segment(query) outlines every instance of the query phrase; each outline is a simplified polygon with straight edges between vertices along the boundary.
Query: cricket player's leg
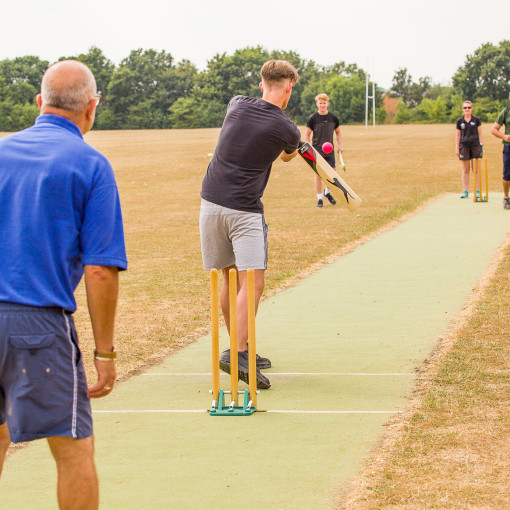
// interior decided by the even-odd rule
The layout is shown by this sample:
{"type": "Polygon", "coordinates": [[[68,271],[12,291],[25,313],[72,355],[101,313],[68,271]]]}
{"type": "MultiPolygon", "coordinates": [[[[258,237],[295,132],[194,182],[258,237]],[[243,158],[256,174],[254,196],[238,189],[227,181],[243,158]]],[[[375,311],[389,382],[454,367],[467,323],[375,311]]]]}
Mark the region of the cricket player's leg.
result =
{"type": "MultiPolygon", "coordinates": [[[[221,289],[220,292],[220,304],[222,311],[226,327],[229,334],[230,334],[230,303],[229,280],[229,273],[230,269],[237,269],[235,265],[233,265],[222,269],[223,276],[221,289]]],[[[239,278],[237,284],[239,290],[239,278]]]]}
{"type": "Polygon", "coordinates": [[[4,462],[7,451],[10,444],[10,437],[6,422],[0,426],[0,475],[1,475],[4,462]]]}
{"type": "MultiPolygon", "coordinates": [[[[247,351],[248,333],[248,313],[247,290],[247,271],[238,271],[238,296],[237,303],[238,325],[238,351],[247,351]]],[[[265,270],[254,270],[255,304],[255,315],[257,312],[259,303],[264,287],[264,283],[265,270]]]]}
{"type": "Polygon", "coordinates": [[[99,506],[99,495],[98,480],[94,460],[94,436],[82,439],[77,439],[69,437],[51,437],[47,438],[52,453],[56,461],[58,477],[57,482],[57,496],[60,509],[71,510],[81,509],[86,510],[97,510],[99,506]]]}
{"type": "MultiPolygon", "coordinates": [[[[238,351],[247,351],[248,331],[247,302],[247,271],[237,271],[236,265],[222,269],[223,275],[223,280],[220,295],[220,302],[227,330],[230,335],[230,310],[229,279],[229,272],[233,267],[237,272],[237,288],[238,292],[237,297],[238,351]]],[[[257,270],[254,270],[255,298],[255,311],[257,312],[261,296],[264,289],[265,281],[264,283],[265,270],[257,270]]]]}
{"type": "Polygon", "coordinates": [[[316,175],[315,176],[315,183],[316,193],[317,195],[321,194],[322,196],[323,187],[322,189],[323,184],[321,179],[316,175]]]}
{"type": "Polygon", "coordinates": [[[463,191],[468,191],[469,189],[470,166],[470,160],[463,160],[462,163],[462,175],[463,191]]]}

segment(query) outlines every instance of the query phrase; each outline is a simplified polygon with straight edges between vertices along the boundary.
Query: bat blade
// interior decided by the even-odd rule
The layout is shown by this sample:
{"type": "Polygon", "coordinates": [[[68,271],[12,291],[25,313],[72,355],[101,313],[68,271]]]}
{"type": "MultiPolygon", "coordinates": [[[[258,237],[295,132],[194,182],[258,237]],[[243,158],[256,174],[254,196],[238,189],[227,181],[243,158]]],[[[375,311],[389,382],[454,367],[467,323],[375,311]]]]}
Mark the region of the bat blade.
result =
{"type": "Polygon", "coordinates": [[[361,206],[362,201],[356,193],[352,189],[312,146],[307,142],[300,142],[298,150],[300,155],[330,190],[332,194],[338,202],[344,204],[350,211],[354,211],[361,206]]]}

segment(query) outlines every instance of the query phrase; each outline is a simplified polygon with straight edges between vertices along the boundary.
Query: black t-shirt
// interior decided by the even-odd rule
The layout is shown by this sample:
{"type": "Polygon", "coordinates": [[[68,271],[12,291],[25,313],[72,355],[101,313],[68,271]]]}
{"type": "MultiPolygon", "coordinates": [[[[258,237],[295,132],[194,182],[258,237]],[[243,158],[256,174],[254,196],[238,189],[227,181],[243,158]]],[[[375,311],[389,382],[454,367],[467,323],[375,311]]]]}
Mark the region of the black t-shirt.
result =
{"type": "Polygon", "coordinates": [[[298,128],[283,112],[279,107],[264,100],[241,96],[236,96],[230,101],[214,155],[208,167],[202,183],[201,197],[210,202],[229,208],[242,211],[263,213],[263,205],[261,199],[268,181],[272,165],[283,150],[290,154],[296,150],[301,136],[298,128]]]}
{"type": "Polygon", "coordinates": [[[471,145],[476,143],[480,143],[479,139],[478,130],[478,126],[481,126],[481,122],[479,118],[472,115],[468,123],[463,116],[459,118],[456,123],[456,129],[461,130],[460,143],[467,145],[471,145]]]}
{"type": "Polygon", "coordinates": [[[312,145],[324,158],[325,154],[322,150],[322,145],[327,142],[333,143],[333,134],[335,130],[340,125],[339,120],[333,113],[329,112],[325,115],[322,115],[316,112],[309,117],[306,126],[313,131],[312,145]]]}

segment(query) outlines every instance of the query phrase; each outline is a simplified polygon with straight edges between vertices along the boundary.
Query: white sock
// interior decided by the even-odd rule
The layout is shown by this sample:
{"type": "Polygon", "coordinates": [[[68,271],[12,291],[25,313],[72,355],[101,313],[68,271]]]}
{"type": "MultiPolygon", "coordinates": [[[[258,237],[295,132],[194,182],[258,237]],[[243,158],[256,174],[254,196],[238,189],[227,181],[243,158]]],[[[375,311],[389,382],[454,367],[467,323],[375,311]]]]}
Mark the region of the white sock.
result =
{"type": "Polygon", "coordinates": [[[317,199],[320,200],[324,197],[323,196],[322,194],[317,194],[317,199]]]}
{"type": "Polygon", "coordinates": [[[330,193],[330,191],[328,187],[326,187],[323,194],[326,195],[330,193]]]}

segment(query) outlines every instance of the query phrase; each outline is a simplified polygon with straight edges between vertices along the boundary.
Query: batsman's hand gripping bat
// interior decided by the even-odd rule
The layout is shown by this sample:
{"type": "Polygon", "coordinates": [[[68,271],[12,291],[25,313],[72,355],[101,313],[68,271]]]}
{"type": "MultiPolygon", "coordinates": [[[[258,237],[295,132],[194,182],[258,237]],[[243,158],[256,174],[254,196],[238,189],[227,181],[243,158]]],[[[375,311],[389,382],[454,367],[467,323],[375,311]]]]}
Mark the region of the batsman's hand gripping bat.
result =
{"type": "Polygon", "coordinates": [[[350,211],[354,211],[360,207],[362,201],[352,189],[313,147],[310,143],[300,141],[298,151],[301,156],[329,189],[336,200],[344,204],[350,211]]]}

